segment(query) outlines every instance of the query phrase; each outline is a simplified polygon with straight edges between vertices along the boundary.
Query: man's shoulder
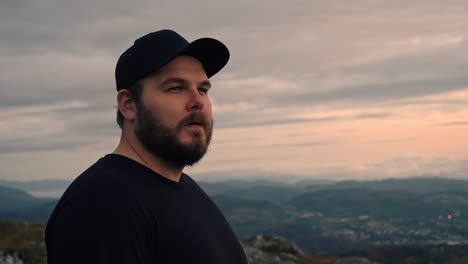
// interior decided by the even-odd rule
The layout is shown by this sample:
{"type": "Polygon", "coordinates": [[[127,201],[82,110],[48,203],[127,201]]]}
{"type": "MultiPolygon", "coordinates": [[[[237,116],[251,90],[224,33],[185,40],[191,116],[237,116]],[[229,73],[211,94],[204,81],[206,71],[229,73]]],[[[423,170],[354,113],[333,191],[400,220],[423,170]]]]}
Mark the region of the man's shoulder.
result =
{"type": "Polygon", "coordinates": [[[112,154],[108,154],[97,161],[78,176],[68,187],[60,199],[59,204],[62,204],[72,200],[89,200],[90,197],[115,198],[126,200],[130,200],[138,187],[135,185],[145,185],[142,183],[138,183],[138,178],[141,173],[135,167],[133,163],[118,155],[112,154]]]}
{"type": "MultiPolygon", "coordinates": [[[[177,190],[178,186],[145,166],[127,157],[116,154],[108,154],[97,161],[76,178],[67,189],[61,198],[61,202],[73,199],[80,199],[84,197],[94,196],[106,197],[104,196],[114,197],[131,202],[152,199],[156,196],[160,196],[173,190],[177,190]]],[[[188,175],[185,180],[191,185],[196,184],[188,175]]]]}
{"type": "Polygon", "coordinates": [[[111,153],[101,158],[92,165],[77,177],[70,185],[65,194],[70,193],[79,192],[79,193],[90,192],[97,190],[100,192],[107,190],[113,190],[109,187],[115,188],[117,186],[110,186],[116,184],[119,179],[124,175],[128,173],[129,166],[123,163],[117,161],[115,157],[111,153]]]}
{"type": "Polygon", "coordinates": [[[66,190],[60,199],[51,216],[51,220],[58,214],[69,208],[74,208],[73,210],[77,212],[82,209],[89,207],[94,207],[101,206],[108,211],[112,210],[111,206],[115,205],[115,210],[133,210],[136,204],[137,196],[139,192],[135,190],[137,183],[135,183],[138,172],[132,173],[132,164],[123,159],[112,154],[109,154],[98,160],[75,179],[66,190]]]}

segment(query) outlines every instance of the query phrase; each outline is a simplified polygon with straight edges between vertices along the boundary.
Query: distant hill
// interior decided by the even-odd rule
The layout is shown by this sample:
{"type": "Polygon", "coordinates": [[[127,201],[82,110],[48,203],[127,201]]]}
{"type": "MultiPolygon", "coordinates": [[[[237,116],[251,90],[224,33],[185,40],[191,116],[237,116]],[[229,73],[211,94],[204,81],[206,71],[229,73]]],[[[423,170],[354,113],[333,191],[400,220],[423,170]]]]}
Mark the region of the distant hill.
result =
{"type": "Polygon", "coordinates": [[[378,219],[395,218],[418,218],[433,217],[457,210],[468,211],[468,193],[462,192],[448,192],[424,193],[424,194],[408,192],[407,190],[377,190],[361,188],[349,188],[345,189],[340,189],[320,190],[303,194],[292,199],[288,204],[302,210],[309,211],[318,212],[330,217],[358,217],[362,215],[367,215],[378,219]]]}
{"type": "MultiPolygon", "coordinates": [[[[279,182],[262,180],[249,181],[241,180],[227,180],[229,181],[210,182],[198,181],[198,184],[202,187],[204,191],[210,195],[220,195],[220,194],[259,200],[266,200],[273,201],[277,203],[283,203],[299,193],[306,191],[305,186],[312,184],[319,186],[331,183],[334,181],[312,180],[303,181],[292,184],[287,184],[279,182]]],[[[23,182],[17,181],[10,181],[0,180],[0,186],[9,187],[25,191],[34,196],[41,197],[52,197],[59,198],[72,181],[64,180],[40,180],[23,182]]]]}
{"type": "MultiPolygon", "coordinates": [[[[321,190],[358,188],[362,188],[372,190],[393,190],[406,191],[412,193],[425,193],[459,191],[464,191],[468,190],[468,181],[455,179],[433,178],[411,178],[407,179],[389,179],[373,181],[360,181],[350,180],[337,182],[324,180],[303,180],[292,183],[283,183],[278,181],[256,180],[249,181],[243,180],[212,181],[208,182],[204,181],[198,181],[199,185],[210,195],[225,195],[257,200],[266,200],[280,204],[285,202],[300,194],[321,190]]],[[[29,181],[25,182],[0,180],[0,186],[4,186],[22,190],[26,192],[43,196],[47,194],[58,197],[70,184],[71,180],[43,180],[29,181]]]]}
{"type": "Polygon", "coordinates": [[[285,183],[276,181],[258,180],[249,181],[241,180],[227,180],[229,181],[207,182],[201,181],[197,183],[202,187],[205,192],[211,196],[218,195],[222,195],[241,198],[249,200],[263,200],[272,202],[278,204],[282,204],[288,201],[292,198],[298,195],[308,191],[306,187],[310,185],[319,186],[325,186],[329,184],[335,183],[335,181],[321,180],[305,180],[293,183],[285,183]]]}
{"type": "Polygon", "coordinates": [[[425,193],[451,191],[468,191],[468,181],[456,179],[436,178],[409,178],[407,179],[388,179],[373,181],[360,181],[352,180],[340,181],[335,183],[324,185],[311,184],[307,186],[308,191],[315,191],[323,189],[339,189],[360,188],[364,188],[372,190],[392,190],[407,191],[413,193],[425,193]]]}
{"type": "Polygon", "coordinates": [[[0,186],[0,210],[5,211],[11,211],[16,209],[20,209],[26,207],[31,204],[35,202],[36,200],[34,197],[24,191],[8,187],[0,186]]]}
{"type": "Polygon", "coordinates": [[[272,202],[278,204],[282,204],[288,201],[294,197],[303,193],[307,191],[304,186],[300,186],[285,184],[272,184],[270,185],[258,185],[246,186],[243,188],[226,188],[222,191],[218,191],[214,192],[214,186],[206,190],[208,194],[213,195],[223,195],[233,197],[237,197],[252,200],[263,200],[272,202]]]}
{"type": "Polygon", "coordinates": [[[36,198],[24,191],[8,187],[0,186],[0,219],[19,219],[32,222],[46,222],[57,201],[56,199],[46,198],[36,198]]]}
{"type": "Polygon", "coordinates": [[[12,181],[0,180],[0,186],[2,186],[9,187],[26,191],[35,191],[56,190],[61,189],[65,190],[69,185],[72,182],[69,180],[47,180],[21,181],[12,181]]]}
{"type": "Polygon", "coordinates": [[[226,196],[224,195],[217,195],[212,197],[212,198],[230,222],[234,230],[239,237],[244,237],[263,232],[270,232],[278,228],[291,216],[281,207],[269,201],[251,200],[243,198],[226,196]]]}
{"type": "Polygon", "coordinates": [[[72,181],[68,180],[46,180],[24,181],[12,181],[0,180],[0,186],[4,186],[25,191],[30,194],[36,197],[52,197],[59,198],[72,181]]]}

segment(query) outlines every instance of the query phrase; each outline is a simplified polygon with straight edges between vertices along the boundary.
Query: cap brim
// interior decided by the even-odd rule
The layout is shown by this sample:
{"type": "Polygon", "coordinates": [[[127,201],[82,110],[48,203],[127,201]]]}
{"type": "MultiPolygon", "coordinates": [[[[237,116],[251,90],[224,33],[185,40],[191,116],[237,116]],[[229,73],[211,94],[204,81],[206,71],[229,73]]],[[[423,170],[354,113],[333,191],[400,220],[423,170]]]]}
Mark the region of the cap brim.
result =
{"type": "Polygon", "coordinates": [[[197,58],[202,64],[204,68],[208,78],[212,77],[214,75],[222,69],[227,63],[229,61],[230,55],[228,48],[221,42],[215,39],[211,38],[202,38],[194,41],[184,48],[180,54],[181,55],[188,55],[197,58]]]}

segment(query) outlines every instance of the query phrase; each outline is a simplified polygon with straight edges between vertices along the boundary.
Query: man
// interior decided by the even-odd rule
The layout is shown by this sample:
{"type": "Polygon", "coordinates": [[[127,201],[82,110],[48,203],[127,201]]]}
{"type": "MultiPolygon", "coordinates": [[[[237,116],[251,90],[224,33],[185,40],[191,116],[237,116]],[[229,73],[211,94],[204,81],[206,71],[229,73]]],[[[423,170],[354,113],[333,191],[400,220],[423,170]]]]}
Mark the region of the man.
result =
{"type": "Polygon", "coordinates": [[[213,125],[210,100],[208,94],[212,84],[208,79],[224,67],[229,58],[229,51],[221,42],[207,37],[190,43],[174,31],[162,30],[141,37],[119,57],[116,68],[118,114],[117,121],[122,130],[120,142],[114,152],[100,159],[76,179],[63,195],[49,220],[46,231],[46,242],[49,264],[66,263],[201,263],[206,264],[247,263],[242,247],[222,214],[213,202],[190,177],[182,172],[185,166],[192,165],[201,159],[207,150],[211,137],[213,125]]]}

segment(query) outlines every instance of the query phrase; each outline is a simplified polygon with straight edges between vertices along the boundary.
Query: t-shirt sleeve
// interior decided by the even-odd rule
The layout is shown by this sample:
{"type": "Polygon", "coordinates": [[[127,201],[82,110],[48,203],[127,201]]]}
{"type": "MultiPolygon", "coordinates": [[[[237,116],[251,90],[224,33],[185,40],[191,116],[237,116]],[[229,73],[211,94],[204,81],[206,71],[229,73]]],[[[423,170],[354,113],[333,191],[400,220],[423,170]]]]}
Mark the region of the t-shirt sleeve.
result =
{"type": "Polygon", "coordinates": [[[157,246],[155,241],[156,231],[153,224],[139,214],[138,210],[129,206],[121,201],[104,197],[88,197],[75,199],[66,202],[55,212],[48,224],[46,235],[46,242],[49,264],[76,263],[111,263],[115,264],[122,263],[156,263],[153,258],[156,253],[157,246]]]}

